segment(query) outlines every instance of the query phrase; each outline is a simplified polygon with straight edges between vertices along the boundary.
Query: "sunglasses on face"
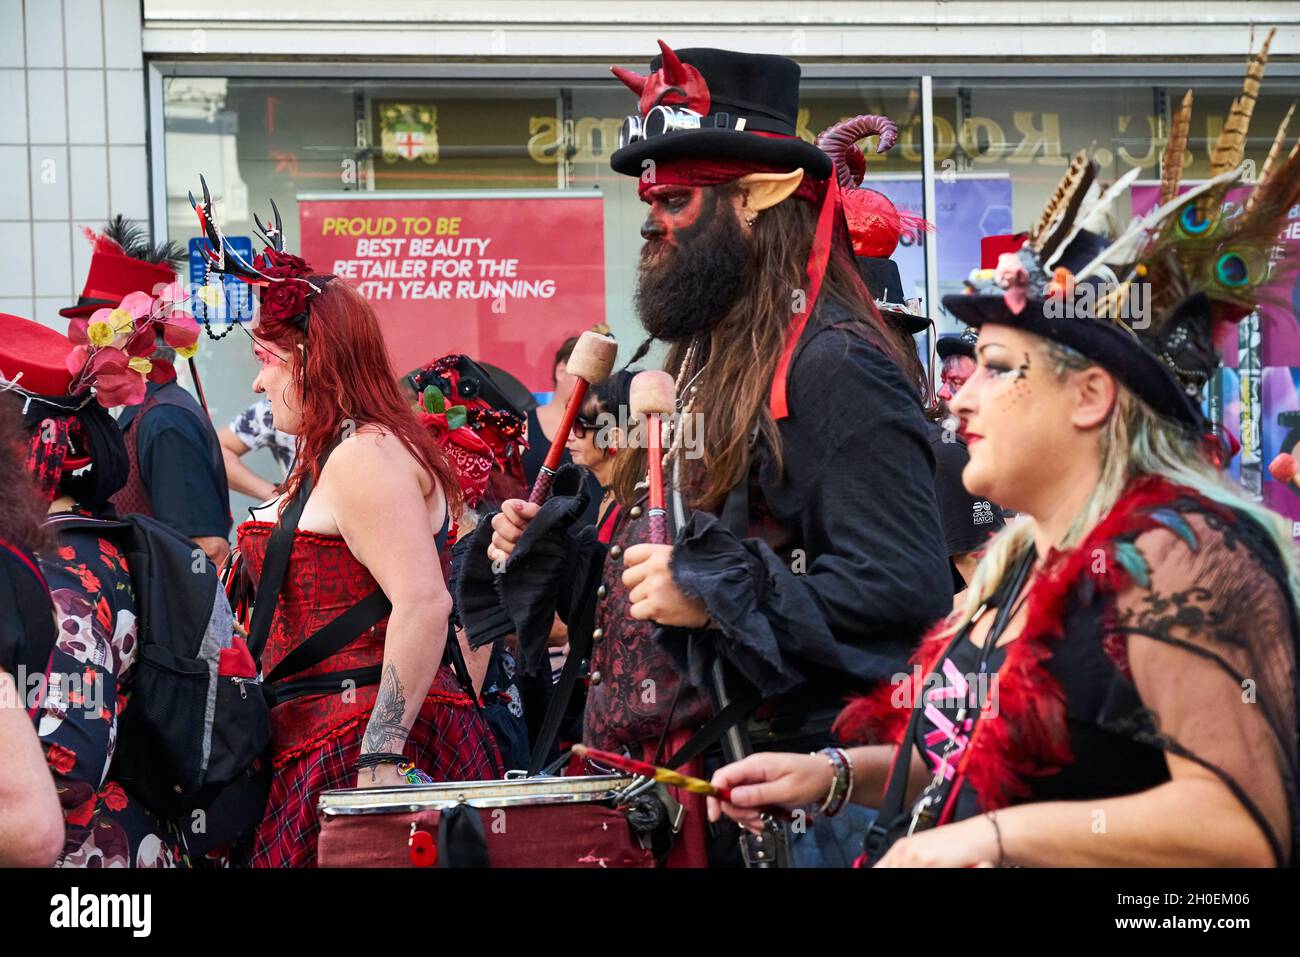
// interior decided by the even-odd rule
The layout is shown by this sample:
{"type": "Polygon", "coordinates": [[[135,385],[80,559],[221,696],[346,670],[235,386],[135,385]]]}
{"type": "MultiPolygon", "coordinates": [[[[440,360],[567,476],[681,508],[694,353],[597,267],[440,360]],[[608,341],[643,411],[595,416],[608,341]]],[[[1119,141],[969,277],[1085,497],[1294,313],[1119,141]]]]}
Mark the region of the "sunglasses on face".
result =
{"type": "Polygon", "coordinates": [[[588,432],[595,433],[599,430],[599,424],[594,420],[580,415],[575,418],[572,429],[572,435],[576,438],[581,440],[586,438],[588,432]]]}

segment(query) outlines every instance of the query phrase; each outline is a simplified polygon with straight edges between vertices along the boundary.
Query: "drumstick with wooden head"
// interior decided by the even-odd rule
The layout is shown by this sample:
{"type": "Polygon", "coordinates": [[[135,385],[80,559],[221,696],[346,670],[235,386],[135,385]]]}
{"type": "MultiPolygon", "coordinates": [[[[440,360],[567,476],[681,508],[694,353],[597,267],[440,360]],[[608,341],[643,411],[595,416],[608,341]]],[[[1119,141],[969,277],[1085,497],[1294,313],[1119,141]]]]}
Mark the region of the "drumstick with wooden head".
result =
{"type": "Polygon", "coordinates": [[[672,376],[662,371],[646,371],[635,375],[630,386],[630,412],[635,417],[647,418],[649,490],[649,541],[653,544],[668,544],[662,460],[662,415],[671,415],[675,410],[675,384],[672,376]]]}
{"type": "Polygon", "coordinates": [[[530,492],[529,502],[540,505],[549,497],[554,476],[574,422],[584,402],[589,386],[602,383],[608,378],[614,364],[618,347],[614,339],[587,330],[581,334],[566,364],[566,368],[577,380],[547,455],[530,492]]]}

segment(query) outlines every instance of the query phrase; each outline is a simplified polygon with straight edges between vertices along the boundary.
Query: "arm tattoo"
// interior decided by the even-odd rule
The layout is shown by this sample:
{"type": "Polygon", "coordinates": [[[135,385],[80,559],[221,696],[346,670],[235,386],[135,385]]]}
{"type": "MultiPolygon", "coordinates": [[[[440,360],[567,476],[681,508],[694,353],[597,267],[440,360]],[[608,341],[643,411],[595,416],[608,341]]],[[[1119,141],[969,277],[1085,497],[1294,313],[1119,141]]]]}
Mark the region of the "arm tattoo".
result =
{"type": "Polygon", "coordinates": [[[362,741],[361,754],[382,751],[399,752],[403,750],[408,733],[408,729],[405,723],[406,697],[394,665],[390,664],[386,668],[371,716],[362,741]]]}

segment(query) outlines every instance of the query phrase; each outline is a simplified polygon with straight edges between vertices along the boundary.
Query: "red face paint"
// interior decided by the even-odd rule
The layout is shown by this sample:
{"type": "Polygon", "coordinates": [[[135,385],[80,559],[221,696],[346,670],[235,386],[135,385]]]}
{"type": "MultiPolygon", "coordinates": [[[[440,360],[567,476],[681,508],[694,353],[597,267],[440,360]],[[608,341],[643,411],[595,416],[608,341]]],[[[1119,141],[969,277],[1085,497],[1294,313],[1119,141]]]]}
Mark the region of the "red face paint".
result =
{"type": "Polygon", "coordinates": [[[956,356],[944,361],[941,373],[941,387],[937,395],[945,401],[950,401],[955,394],[959,391],[976,368],[973,360],[963,356],[956,356]]]}
{"type": "Polygon", "coordinates": [[[640,233],[647,242],[642,255],[662,246],[677,247],[689,240],[718,211],[717,193],[710,188],[675,185],[658,185],[645,190],[642,198],[650,207],[640,233]]]}

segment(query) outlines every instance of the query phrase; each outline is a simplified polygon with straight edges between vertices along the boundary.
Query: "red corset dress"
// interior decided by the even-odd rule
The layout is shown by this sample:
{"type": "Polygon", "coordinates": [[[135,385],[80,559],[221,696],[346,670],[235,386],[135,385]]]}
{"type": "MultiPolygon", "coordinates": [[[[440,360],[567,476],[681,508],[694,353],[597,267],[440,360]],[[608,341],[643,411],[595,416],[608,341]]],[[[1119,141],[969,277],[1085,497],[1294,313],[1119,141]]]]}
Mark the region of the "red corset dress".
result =
{"type": "MultiPolygon", "coordinates": [[[[315,808],[321,791],[355,786],[356,773],[352,770],[379,686],[372,685],[343,692],[307,695],[278,704],[271,713],[274,775],[266,815],[256,835],[251,864],[265,867],[315,866],[319,824],[315,808]]],[[[377,588],[377,583],[340,537],[298,531],[262,659],[263,673],[268,675],[299,643],[377,588]]],[[[447,667],[439,668],[427,697],[410,730],[404,753],[436,780],[471,780],[495,778],[497,759],[490,730],[447,667]]],[[[294,677],[316,676],[382,664],[386,618],[332,657],[294,677]]],[[[273,524],[249,520],[238,528],[238,544],[251,577],[258,581],[273,524]]]]}

